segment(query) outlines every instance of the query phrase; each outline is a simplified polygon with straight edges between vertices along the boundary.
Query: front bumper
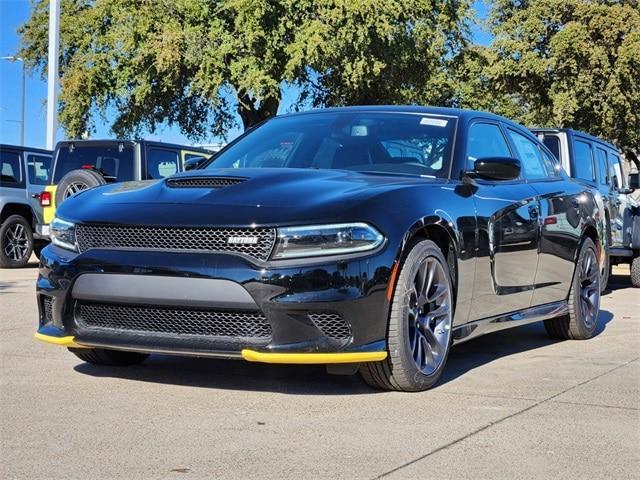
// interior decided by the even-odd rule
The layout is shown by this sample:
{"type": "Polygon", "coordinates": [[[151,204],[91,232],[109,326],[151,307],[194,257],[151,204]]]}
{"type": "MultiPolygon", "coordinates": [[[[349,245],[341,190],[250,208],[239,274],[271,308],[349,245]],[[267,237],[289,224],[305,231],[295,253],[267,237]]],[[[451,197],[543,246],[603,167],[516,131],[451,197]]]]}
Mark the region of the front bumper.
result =
{"type": "Polygon", "coordinates": [[[234,358],[271,363],[347,363],[383,360],[387,356],[385,340],[388,310],[387,288],[394,259],[389,247],[367,257],[345,260],[335,259],[301,265],[270,263],[259,265],[237,255],[93,250],[77,255],[51,245],[42,251],[37,290],[40,320],[37,339],[72,348],[106,348],[144,352],[234,358]],[[242,321],[251,326],[242,331],[242,321]]]}

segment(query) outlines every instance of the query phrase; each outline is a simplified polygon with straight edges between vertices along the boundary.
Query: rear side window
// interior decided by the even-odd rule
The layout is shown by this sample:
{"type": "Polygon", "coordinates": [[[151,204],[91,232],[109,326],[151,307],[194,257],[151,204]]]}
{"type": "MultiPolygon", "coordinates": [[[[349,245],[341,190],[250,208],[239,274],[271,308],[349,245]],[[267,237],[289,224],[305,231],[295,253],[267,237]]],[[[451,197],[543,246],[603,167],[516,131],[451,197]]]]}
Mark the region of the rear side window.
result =
{"type": "Polygon", "coordinates": [[[96,168],[104,175],[112,178],[119,182],[134,180],[134,150],[132,145],[122,144],[88,145],[72,144],[59,147],[55,167],[53,183],[58,183],[63,176],[72,170],[86,168],[96,168]]]}
{"type": "Polygon", "coordinates": [[[35,185],[47,185],[49,181],[51,162],[51,157],[39,155],[29,154],[27,157],[27,166],[29,181],[30,184],[35,185]]]}
{"type": "Polygon", "coordinates": [[[593,181],[595,179],[594,172],[593,157],[591,145],[583,141],[575,140],[574,146],[573,177],[589,181],[593,181]]]}
{"type": "Polygon", "coordinates": [[[5,151],[0,151],[0,184],[7,186],[15,186],[21,184],[21,178],[20,156],[17,152],[5,151]]]}
{"type": "Polygon", "coordinates": [[[161,179],[173,175],[178,172],[178,165],[179,157],[177,151],[157,148],[151,148],[147,150],[147,179],[161,179]]]}
{"type": "Polygon", "coordinates": [[[549,135],[545,135],[543,139],[544,144],[552,153],[557,160],[562,160],[561,156],[560,145],[560,139],[556,136],[549,135]]]}
{"type": "Polygon", "coordinates": [[[607,160],[607,154],[602,148],[597,148],[598,172],[598,178],[599,184],[604,185],[609,185],[609,172],[607,160]]]}
{"type": "Polygon", "coordinates": [[[538,144],[525,136],[513,130],[509,129],[509,134],[514,144],[521,162],[524,175],[526,179],[536,179],[545,178],[553,174],[553,172],[548,172],[545,166],[545,162],[538,144]]]}
{"type": "Polygon", "coordinates": [[[507,142],[501,130],[498,125],[490,123],[474,123],[469,127],[467,147],[467,169],[473,169],[475,160],[482,158],[493,157],[510,157],[511,155],[507,142]]]}

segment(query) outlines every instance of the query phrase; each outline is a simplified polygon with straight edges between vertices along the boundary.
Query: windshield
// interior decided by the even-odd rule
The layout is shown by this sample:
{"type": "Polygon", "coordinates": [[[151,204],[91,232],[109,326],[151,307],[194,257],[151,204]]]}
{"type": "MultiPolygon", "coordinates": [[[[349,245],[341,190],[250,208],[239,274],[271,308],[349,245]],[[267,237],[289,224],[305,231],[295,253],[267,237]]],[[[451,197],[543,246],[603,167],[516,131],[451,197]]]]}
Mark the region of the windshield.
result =
{"type": "Polygon", "coordinates": [[[58,183],[63,176],[72,170],[84,168],[95,168],[108,177],[113,177],[117,181],[126,181],[134,179],[134,150],[132,145],[128,144],[118,143],[99,145],[83,145],[79,143],[61,146],[58,151],[55,167],[53,182],[58,183]]]}
{"type": "Polygon", "coordinates": [[[206,168],[298,168],[333,169],[440,177],[448,177],[453,135],[456,118],[422,114],[363,112],[329,112],[276,118],[264,123],[241,138],[218,155],[206,168]]]}

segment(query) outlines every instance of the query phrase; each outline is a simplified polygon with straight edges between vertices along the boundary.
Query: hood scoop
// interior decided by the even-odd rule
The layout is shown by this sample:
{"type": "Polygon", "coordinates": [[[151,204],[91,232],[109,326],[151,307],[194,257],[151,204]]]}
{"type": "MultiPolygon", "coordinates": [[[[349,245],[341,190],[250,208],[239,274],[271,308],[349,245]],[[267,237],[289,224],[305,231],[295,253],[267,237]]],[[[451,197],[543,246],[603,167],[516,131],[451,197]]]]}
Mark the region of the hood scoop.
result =
{"type": "Polygon", "coordinates": [[[175,188],[221,188],[231,186],[246,181],[246,178],[234,177],[195,176],[191,177],[184,177],[170,178],[165,181],[168,187],[175,188]]]}

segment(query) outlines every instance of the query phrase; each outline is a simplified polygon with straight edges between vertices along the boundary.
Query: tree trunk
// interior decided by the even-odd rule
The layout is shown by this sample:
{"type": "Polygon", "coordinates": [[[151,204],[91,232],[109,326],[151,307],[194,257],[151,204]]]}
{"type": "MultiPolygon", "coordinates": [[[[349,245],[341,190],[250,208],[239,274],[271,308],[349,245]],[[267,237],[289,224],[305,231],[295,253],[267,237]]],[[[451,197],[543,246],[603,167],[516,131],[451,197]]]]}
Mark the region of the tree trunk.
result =
{"type": "Polygon", "coordinates": [[[243,93],[238,95],[238,111],[243,123],[244,131],[263,121],[276,115],[279,105],[280,99],[276,97],[269,97],[260,102],[259,106],[256,107],[256,103],[249,94],[243,93]]]}

